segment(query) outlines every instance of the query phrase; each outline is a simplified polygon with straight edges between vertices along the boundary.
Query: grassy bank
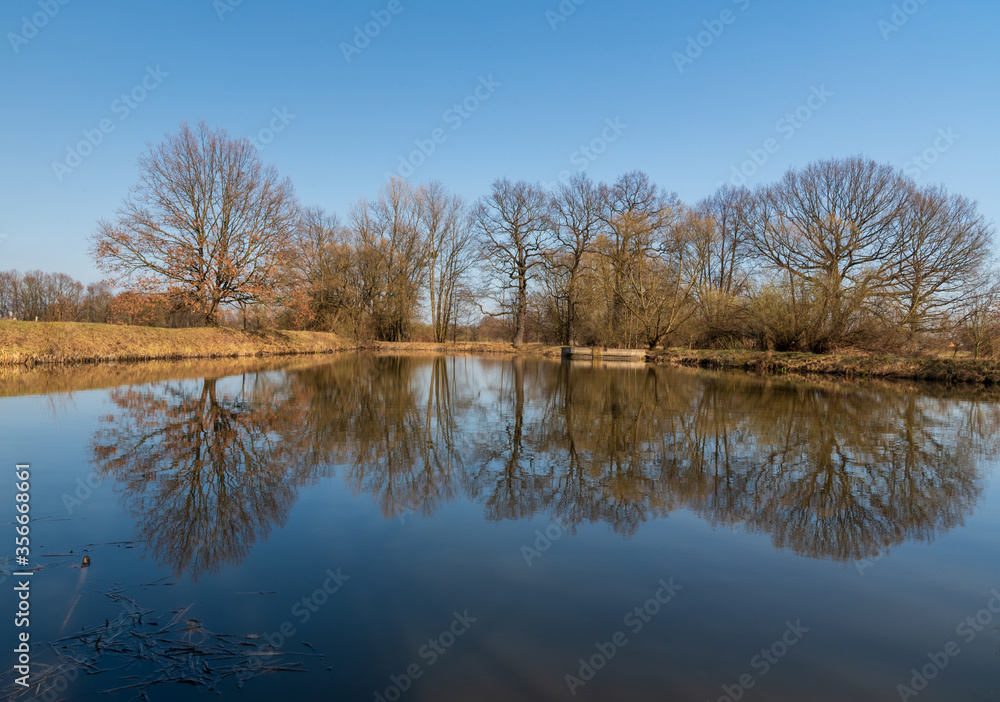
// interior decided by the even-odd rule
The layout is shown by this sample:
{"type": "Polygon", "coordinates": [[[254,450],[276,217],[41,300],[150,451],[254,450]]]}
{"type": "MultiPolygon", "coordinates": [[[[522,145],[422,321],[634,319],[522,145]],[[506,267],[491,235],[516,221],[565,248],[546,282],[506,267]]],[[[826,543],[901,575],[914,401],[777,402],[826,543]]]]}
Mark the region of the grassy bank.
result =
{"type": "MultiPolygon", "coordinates": [[[[328,333],[279,331],[251,332],[223,328],[173,329],[98,324],[22,322],[0,321],[0,366],[220,358],[239,358],[330,353],[357,348],[328,333]]],[[[872,378],[1000,385],[1000,361],[972,360],[967,358],[787,353],[672,349],[650,352],[649,361],[661,364],[772,374],[818,374],[851,378],[872,378]]],[[[516,349],[506,342],[463,342],[455,344],[413,343],[374,343],[364,348],[381,353],[505,356],[561,357],[561,347],[532,344],[516,349]]]]}
{"type": "Polygon", "coordinates": [[[852,378],[878,378],[896,380],[913,380],[957,383],[1000,384],[1000,362],[996,361],[941,357],[905,357],[881,355],[855,355],[757,352],[753,351],[718,351],[670,349],[651,353],[650,360],[661,364],[744,371],[769,374],[819,374],[852,378]]]}
{"type": "Polygon", "coordinates": [[[246,332],[226,328],[170,329],[100,324],[21,322],[0,321],[0,365],[23,365],[114,361],[163,360],[198,358],[224,358],[327,353],[348,348],[335,335],[325,333],[272,331],[264,332],[246,332]]]}

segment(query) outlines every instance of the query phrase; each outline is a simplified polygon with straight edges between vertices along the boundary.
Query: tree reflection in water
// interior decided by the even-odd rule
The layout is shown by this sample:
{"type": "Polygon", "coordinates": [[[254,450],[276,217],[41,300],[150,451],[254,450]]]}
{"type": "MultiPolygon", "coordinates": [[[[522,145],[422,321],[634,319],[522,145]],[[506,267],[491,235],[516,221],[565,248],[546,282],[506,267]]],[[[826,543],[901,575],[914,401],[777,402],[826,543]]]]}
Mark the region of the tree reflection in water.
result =
{"type": "Polygon", "coordinates": [[[505,360],[353,356],[281,373],[253,373],[223,382],[217,379],[111,391],[116,413],[107,417],[92,446],[100,473],[115,478],[156,560],[195,577],[243,559],[255,541],[283,523],[300,487],[339,472],[355,493],[371,495],[386,518],[414,512],[430,516],[445,503],[462,497],[482,503],[488,520],[522,519],[546,514],[572,527],[585,522],[602,522],[629,537],[646,521],[686,507],[712,522],[770,534],[775,545],[809,557],[848,560],[872,557],[907,539],[925,540],[958,524],[973,510],[983,487],[978,459],[994,447],[1000,415],[996,402],[912,390],[710,374],[657,368],[597,368],[524,359],[505,360]]]}
{"type": "Polygon", "coordinates": [[[305,413],[265,375],[244,375],[239,392],[219,392],[218,379],[171,383],[151,389],[118,388],[109,394],[119,413],[105,418],[105,425],[94,438],[93,451],[100,476],[115,478],[137,523],[137,534],[159,563],[172,567],[176,573],[189,572],[194,579],[206,572],[217,572],[223,564],[241,562],[257,538],[266,538],[274,524],[282,525],[293,502],[300,477],[296,448],[284,439],[305,413]]]}

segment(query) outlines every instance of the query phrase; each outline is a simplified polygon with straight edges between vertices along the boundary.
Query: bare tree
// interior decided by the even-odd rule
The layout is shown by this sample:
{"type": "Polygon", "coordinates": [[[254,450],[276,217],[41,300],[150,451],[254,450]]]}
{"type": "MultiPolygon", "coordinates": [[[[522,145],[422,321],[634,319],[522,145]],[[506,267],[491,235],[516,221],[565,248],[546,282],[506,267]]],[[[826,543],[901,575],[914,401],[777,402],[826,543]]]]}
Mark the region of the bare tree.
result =
{"type": "Polygon", "coordinates": [[[118,285],[128,285],[141,292],[164,294],[175,304],[191,306],[201,314],[206,324],[217,324],[221,307],[231,304],[246,304],[270,299],[274,290],[273,279],[288,246],[297,221],[297,208],[290,180],[280,180],[275,168],[263,165],[249,140],[231,138],[224,129],[212,129],[203,122],[194,131],[184,122],[176,135],[168,135],[162,144],[151,148],[139,159],[140,179],[119,210],[116,221],[102,221],[90,247],[98,266],[118,285]]]}
{"type": "Polygon", "coordinates": [[[936,331],[945,327],[948,308],[975,294],[974,286],[980,279],[979,275],[989,256],[993,235],[992,227],[979,212],[975,203],[961,196],[951,195],[942,187],[928,187],[921,189],[910,185],[907,203],[900,225],[901,249],[899,268],[893,272],[893,296],[899,317],[898,324],[913,332],[936,331]]]}
{"type": "Polygon", "coordinates": [[[84,298],[84,286],[67,274],[61,273],[45,274],[43,280],[46,306],[44,317],[47,321],[77,321],[79,317],[81,308],[84,298]]]}
{"type": "Polygon", "coordinates": [[[474,264],[472,253],[474,240],[471,228],[471,223],[465,202],[460,196],[450,194],[440,182],[434,182],[422,188],[419,195],[422,199],[421,216],[424,237],[428,251],[428,286],[431,321],[435,341],[442,343],[447,341],[449,327],[456,323],[464,279],[474,264]]]}
{"type": "Polygon", "coordinates": [[[752,194],[747,189],[724,186],[696,206],[695,211],[703,223],[709,227],[707,235],[697,239],[699,250],[698,259],[702,265],[698,272],[694,293],[703,326],[703,341],[713,344],[720,339],[732,339],[742,336],[745,330],[742,323],[743,307],[751,285],[751,263],[748,248],[748,220],[752,205],[752,194]]]}
{"type": "Polygon", "coordinates": [[[1000,339],[1000,277],[995,270],[981,278],[980,283],[975,292],[963,298],[958,308],[959,317],[957,327],[965,346],[971,350],[976,360],[984,355],[993,357],[997,350],[997,344],[1000,339]]]}
{"type": "Polygon", "coordinates": [[[401,341],[408,337],[419,303],[420,293],[427,271],[427,246],[420,226],[423,201],[422,195],[404,180],[396,178],[383,187],[377,199],[369,202],[361,201],[352,210],[351,219],[361,279],[361,301],[379,339],[389,341],[401,341]]]}
{"type": "Polygon", "coordinates": [[[0,319],[18,319],[54,322],[107,322],[108,307],[113,297],[112,289],[106,283],[95,283],[85,286],[67,274],[32,271],[22,275],[18,270],[0,271],[0,319]]]}
{"type": "Polygon", "coordinates": [[[711,223],[691,210],[681,214],[668,205],[668,211],[662,213],[662,224],[657,230],[656,237],[643,248],[635,247],[635,256],[624,271],[625,288],[624,303],[634,322],[639,340],[652,350],[694,314],[692,299],[699,271],[703,268],[704,242],[711,234],[711,223]]]}
{"type": "Polygon", "coordinates": [[[48,303],[45,282],[45,273],[39,270],[25,272],[20,282],[19,290],[21,315],[25,321],[36,320],[44,320],[48,303]]]}
{"type": "Polygon", "coordinates": [[[816,351],[846,340],[857,315],[878,296],[885,293],[899,262],[901,243],[897,231],[909,196],[904,181],[894,168],[861,158],[817,162],[800,171],[791,169],[779,183],[759,190],[750,227],[750,242],[756,254],[764,265],[802,283],[814,304],[821,306],[822,329],[816,329],[811,344],[816,351]]]}
{"type": "Polygon", "coordinates": [[[321,208],[311,207],[303,211],[293,242],[293,250],[286,282],[285,306],[296,318],[297,324],[308,328],[344,332],[355,337],[360,330],[361,321],[360,286],[358,282],[356,254],[350,239],[350,234],[335,214],[329,214],[321,208]]]}
{"type": "Polygon", "coordinates": [[[7,319],[18,319],[22,318],[21,296],[22,274],[15,269],[0,272],[0,316],[7,319]]]}
{"type": "Polygon", "coordinates": [[[474,224],[482,237],[482,260],[492,274],[494,286],[494,301],[501,305],[502,313],[514,317],[513,346],[523,346],[528,309],[528,288],[535,275],[534,269],[541,264],[548,224],[548,197],[540,187],[521,181],[514,183],[506,179],[494,182],[491,194],[481,199],[474,210],[474,224]]]}
{"type": "Polygon", "coordinates": [[[92,283],[87,286],[84,296],[80,319],[79,321],[95,323],[107,323],[110,305],[114,297],[113,291],[108,284],[101,282],[99,283],[92,283]]]}
{"type": "Polygon", "coordinates": [[[585,270],[585,257],[593,251],[593,243],[603,227],[602,212],[604,203],[600,188],[585,173],[574,176],[568,183],[563,183],[553,195],[550,202],[552,232],[556,246],[547,258],[549,266],[556,271],[560,283],[557,290],[553,290],[553,295],[565,301],[565,319],[563,327],[563,343],[571,346],[576,345],[577,304],[579,299],[581,280],[585,270]]]}
{"type": "Polygon", "coordinates": [[[658,267],[654,260],[668,249],[666,232],[677,220],[681,206],[676,194],[663,192],[644,172],[637,171],[622,175],[614,185],[601,187],[603,203],[602,219],[608,232],[598,249],[611,268],[603,276],[609,303],[606,327],[603,336],[606,344],[631,346],[635,342],[632,322],[637,322],[644,328],[640,333],[643,343],[648,343],[649,325],[659,326],[656,320],[660,316],[655,299],[663,290],[654,290],[654,281],[659,281],[666,270],[658,267]],[[636,314],[644,318],[637,321],[636,314]]]}
{"type": "Polygon", "coordinates": [[[700,273],[702,286],[729,295],[741,294],[745,292],[749,282],[748,259],[748,241],[749,235],[748,222],[752,201],[752,193],[744,187],[736,188],[726,185],[698,204],[695,210],[701,217],[711,220],[712,234],[704,261],[704,270],[700,273]]]}

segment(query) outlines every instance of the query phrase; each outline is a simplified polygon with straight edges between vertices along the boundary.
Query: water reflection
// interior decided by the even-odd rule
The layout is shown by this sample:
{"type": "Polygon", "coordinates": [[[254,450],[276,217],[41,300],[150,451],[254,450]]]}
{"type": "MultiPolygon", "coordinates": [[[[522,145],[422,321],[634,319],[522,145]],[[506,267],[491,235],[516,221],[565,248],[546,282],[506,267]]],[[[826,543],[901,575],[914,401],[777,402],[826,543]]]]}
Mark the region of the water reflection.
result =
{"type": "Polygon", "coordinates": [[[282,440],[304,412],[284,392],[287,382],[271,383],[268,375],[245,376],[237,393],[219,392],[217,379],[167,384],[155,389],[114,389],[109,395],[119,412],[104,419],[106,426],[96,435],[93,450],[99,477],[113,477],[125,496],[128,509],[137,521],[137,538],[144,540],[158,562],[198,578],[203,572],[216,572],[223,564],[241,562],[257,539],[267,537],[273,525],[282,525],[295,497],[296,481],[291,471],[298,459],[294,443],[282,440]]]}
{"type": "Polygon", "coordinates": [[[926,540],[957,525],[972,511],[983,488],[978,459],[994,445],[1000,417],[997,403],[912,391],[698,373],[657,368],[605,369],[524,359],[505,360],[351,356],[323,364],[229,378],[167,383],[152,388],[112,390],[114,408],[92,444],[98,471],[114,478],[138,524],[138,531],[159,562],[195,577],[243,559],[255,541],[283,522],[301,486],[338,474],[358,494],[370,495],[387,519],[412,512],[430,516],[445,503],[460,498],[480,502],[489,521],[548,515],[572,527],[598,521],[629,537],[646,521],[686,507],[712,522],[769,534],[775,545],[809,557],[849,560],[875,556],[908,539],[926,540]]]}

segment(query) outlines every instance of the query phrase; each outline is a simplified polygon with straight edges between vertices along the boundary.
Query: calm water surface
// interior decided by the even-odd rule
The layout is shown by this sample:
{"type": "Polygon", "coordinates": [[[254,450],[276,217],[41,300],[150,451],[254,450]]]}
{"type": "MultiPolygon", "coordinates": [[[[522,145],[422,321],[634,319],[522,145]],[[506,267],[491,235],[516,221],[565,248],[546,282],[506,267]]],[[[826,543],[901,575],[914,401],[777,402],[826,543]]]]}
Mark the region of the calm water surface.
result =
{"type": "MultiPolygon", "coordinates": [[[[1000,700],[1000,500],[995,459],[1000,431],[999,397],[986,391],[758,378],[645,367],[600,368],[521,359],[349,356],[263,367],[228,363],[54,372],[0,379],[3,460],[32,464],[32,587],[33,695],[58,699],[110,699],[184,700],[225,698],[372,700],[895,700],[1000,700]]],[[[0,487],[0,509],[14,519],[13,477],[0,487]]],[[[15,630],[8,615],[3,648],[14,646],[15,630]]],[[[15,602],[9,574],[3,587],[10,612],[15,602]]],[[[14,682],[6,664],[0,695],[14,682]]]]}

